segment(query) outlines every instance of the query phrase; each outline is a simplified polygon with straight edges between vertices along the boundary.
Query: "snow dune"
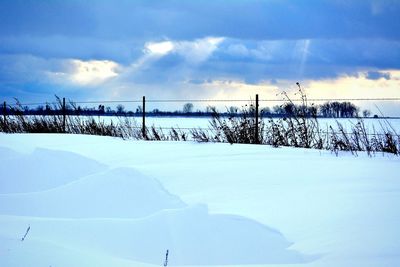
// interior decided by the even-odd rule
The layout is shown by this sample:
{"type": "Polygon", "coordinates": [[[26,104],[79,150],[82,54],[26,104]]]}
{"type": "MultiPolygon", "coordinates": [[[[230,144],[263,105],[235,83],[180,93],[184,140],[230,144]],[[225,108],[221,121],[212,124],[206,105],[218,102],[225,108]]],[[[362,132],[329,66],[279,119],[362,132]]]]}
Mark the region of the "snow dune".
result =
{"type": "Polygon", "coordinates": [[[279,231],[245,217],[225,214],[210,214],[206,205],[187,205],[178,197],[171,194],[155,179],[147,176],[131,168],[108,168],[86,157],[69,152],[44,149],[35,149],[32,153],[22,154],[0,146],[0,158],[7,164],[2,164],[0,169],[2,190],[0,196],[0,266],[117,266],[160,265],[163,261],[166,249],[170,251],[169,266],[178,265],[276,264],[309,262],[317,257],[307,256],[288,248],[292,245],[279,231]],[[30,230],[24,242],[20,240],[29,225],[30,230]],[[59,170],[66,166],[68,170],[65,174],[59,170]]]}

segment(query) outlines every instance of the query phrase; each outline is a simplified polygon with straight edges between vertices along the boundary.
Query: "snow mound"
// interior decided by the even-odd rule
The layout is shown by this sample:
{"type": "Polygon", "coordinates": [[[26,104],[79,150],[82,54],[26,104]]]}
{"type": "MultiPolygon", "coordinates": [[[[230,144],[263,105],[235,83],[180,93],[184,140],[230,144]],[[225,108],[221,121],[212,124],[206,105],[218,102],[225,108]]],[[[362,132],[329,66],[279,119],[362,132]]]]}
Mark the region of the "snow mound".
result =
{"type": "Polygon", "coordinates": [[[91,159],[70,152],[62,151],[50,150],[39,148],[35,149],[33,153],[27,154],[21,154],[7,148],[0,147],[0,159],[2,162],[0,165],[0,194],[9,193],[20,193],[40,191],[49,189],[66,184],[81,178],[81,177],[105,170],[105,166],[91,159]]]}
{"type": "Polygon", "coordinates": [[[21,194],[6,194],[0,195],[0,214],[42,217],[85,218],[134,218],[147,216],[163,209],[183,208],[185,205],[179,198],[168,193],[156,180],[141,174],[133,169],[127,168],[117,168],[100,173],[94,174],[60,187],[45,191],[21,194]]]}
{"type": "MultiPolygon", "coordinates": [[[[287,248],[291,245],[280,232],[243,217],[227,215],[210,215],[203,204],[175,210],[166,210],[148,217],[137,219],[64,219],[6,218],[0,219],[0,241],[16,239],[20,236],[11,237],[10,233],[22,235],[29,223],[31,229],[27,238],[21,246],[32,246],[31,242],[39,242],[35,247],[48,243],[59,244],[68,249],[100,255],[107,255],[111,258],[122,259],[150,264],[161,265],[167,249],[169,250],[169,265],[215,265],[304,263],[312,259],[287,248]]],[[[51,264],[50,257],[43,256],[41,262],[29,262],[44,266],[51,264]]],[[[3,245],[6,250],[8,245],[3,245]]],[[[60,261],[57,266],[62,266],[60,261]]]]}

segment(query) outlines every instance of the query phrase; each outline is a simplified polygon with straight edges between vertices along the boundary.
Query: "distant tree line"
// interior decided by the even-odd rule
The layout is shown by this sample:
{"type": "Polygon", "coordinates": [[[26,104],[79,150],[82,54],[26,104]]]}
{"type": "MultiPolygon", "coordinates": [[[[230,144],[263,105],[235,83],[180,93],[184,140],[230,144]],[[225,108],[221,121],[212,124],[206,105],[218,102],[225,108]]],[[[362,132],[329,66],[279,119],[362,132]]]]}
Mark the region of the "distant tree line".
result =
{"type": "MultiPolygon", "coordinates": [[[[267,107],[261,110],[266,115],[274,115],[293,116],[302,112],[306,116],[312,117],[335,118],[351,118],[358,117],[360,110],[357,106],[350,102],[338,102],[327,102],[320,105],[316,105],[312,104],[309,106],[297,105],[293,103],[286,103],[283,105],[276,105],[271,109],[267,107]]],[[[372,114],[367,110],[363,110],[363,117],[368,117],[372,114]]]]}
{"type": "MultiPolygon", "coordinates": [[[[273,106],[272,108],[266,107],[260,109],[261,116],[268,117],[277,117],[294,116],[302,112],[304,116],[312,117],[331,118],[352,118],[360,116],[360,110],[357,106],[350,102],[338,102],[327,102],[320,105],[308,105],[310,106],[297,105],[291,102],[280,105],[273,106]]],[[[121,104],[117,105],[115,109],[101,104],[96,107],[82,107],[71,102],[66,105],[65,111],[62,110],[61,104],[51,104],[41,105],[31,108],[27,106],[18,105],[14,107],[7,106],[2,113],[11,114],[38,115],[59,115],[65,113],[69,115],[112,116],[141,116],[143,113],[142,107],[138,106],[134,111],[128,110],[121,104]]],[[[146,116],[178,116],[205,117],[210,116],[218,110],[212,106],[207,106],[204,110],[194,109],[193,103],[185,103],[181,110],[169,111],[162,111],[158,109],[146,110],[146,116]]],[[[217,111],[222,116],[240,116],[242,108],[231,106],[224,111],[217,111]]],[[[368,110],[362,110],[362,117],[370,117],[372,113],[368,110]]],[[[255,112],[254,105],[247,106],[243,107],[255,112]]]]}

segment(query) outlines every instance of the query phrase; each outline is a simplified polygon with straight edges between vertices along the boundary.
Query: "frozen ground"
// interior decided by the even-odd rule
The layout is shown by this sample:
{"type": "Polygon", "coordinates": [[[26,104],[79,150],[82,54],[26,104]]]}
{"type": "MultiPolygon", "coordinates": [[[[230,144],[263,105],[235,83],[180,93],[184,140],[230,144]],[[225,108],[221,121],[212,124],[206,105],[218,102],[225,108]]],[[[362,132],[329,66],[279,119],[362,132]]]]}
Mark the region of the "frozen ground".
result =
{"type": "Polygon", "coordinates": [[[205,144],[186,142],[156,142],[128,141],[106,137],[69,135],[19,134],[8,135],[0,134],[0,266],[77,266],[162,266],[166,250],[169,249],[169,265],[312,266],[400,266],[400,194],[399,157],[378,154],[373,159],[361,154],[357,157],[342,152],[338,157],[326,151],[322,151],[249,145],[205,144]],[[21,241],[29,225],[30,229],[25,240],[21,241]]]}

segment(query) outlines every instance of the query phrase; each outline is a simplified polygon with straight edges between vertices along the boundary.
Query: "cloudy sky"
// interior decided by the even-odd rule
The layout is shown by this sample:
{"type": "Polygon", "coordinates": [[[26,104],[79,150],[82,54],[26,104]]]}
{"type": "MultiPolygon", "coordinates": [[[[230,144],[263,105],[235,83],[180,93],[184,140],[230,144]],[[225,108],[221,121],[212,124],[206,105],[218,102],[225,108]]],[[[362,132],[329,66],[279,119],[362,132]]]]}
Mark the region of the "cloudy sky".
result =
{"type": "MultiPolygon", "coordinates": [[[[200,1],[158,0],[108,0],[47,0],[0,0],[0,97],[8,101],[16,97],[22,102],[51,101],[55,95],[75,100],[138,99],[143,95],[151,99],[221,99],[248,99],[258,93],[261,98],[279,98],[278,93],[284,91],[293,92],[297,81],[303,85],[309,97],[322,98],[400,97],[400,0],[226,0],[200,1]]],[[[386,105],[392,113],[398,106],[397,102],[386,105]]]]}

